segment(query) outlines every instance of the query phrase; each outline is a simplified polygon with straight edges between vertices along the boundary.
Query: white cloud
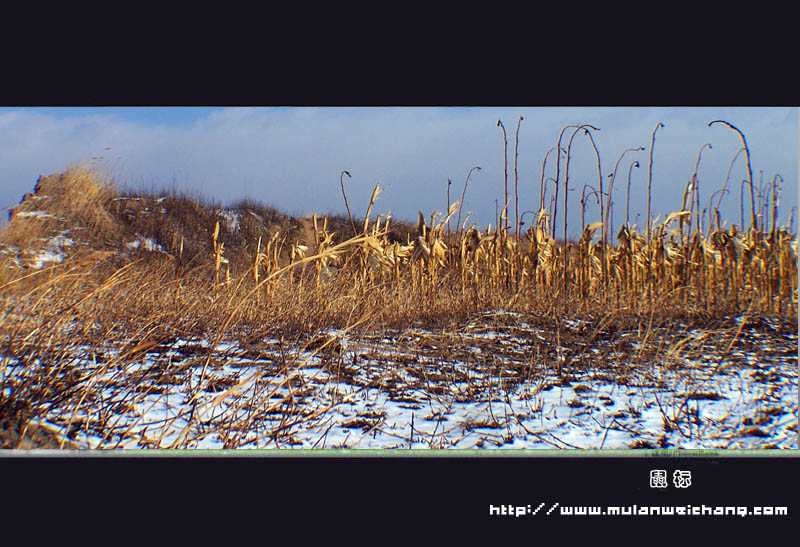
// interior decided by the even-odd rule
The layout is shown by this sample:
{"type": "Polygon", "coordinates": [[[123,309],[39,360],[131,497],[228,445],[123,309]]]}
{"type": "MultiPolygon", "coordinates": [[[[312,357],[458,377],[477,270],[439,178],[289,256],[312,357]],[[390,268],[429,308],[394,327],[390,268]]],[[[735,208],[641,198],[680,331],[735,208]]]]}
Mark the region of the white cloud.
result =
{"type": "MultiPolygon", "coordinates": [[[[667,126],[657,132],[653,176],[653,211],[661,214],[679,208],[683,187],[694,169],[698,150],[707,141],[714,147],[704,151],[700,171],[702,201],[722,185],[731,159],[741,145],[737,134],[723,126],[705,127],[713,119],[726,119],[747,134],[756,182],[763,168],[765,180],[780,172],[785,181],[781,217],[788,219],[790,208],[797,203],[797,109],[789,108],[578,108],[233,108],[213,111],[191,124],[138,123],[104,108],[85,116],[60,117],[35,109],[0,111],[0,205],[14,205],[24,193],[30,191],[38,175],[56,172],[76,163],[103,156],[101,164],[124,183],[167,189],[175,178],[179,188],[196,191],[223,203],[239,199],[247,192],[250,196],[295,213],[344,211],[338,175],[346,168],[352,175],[346,186],[354,214],[363,211],[376,182],[385,188],[376,210],[415,220],[417,209],[427,213],[445,208],[447,179],[452,179],[451,202],[459,198],[467,172],[476,165],[483,168],[472,175],[465,206],[482,226],[495,219],[495,199],[503,200],[503,140],[496,120],[501,117],[508,135],[508,177],[513,216],[514,136],[519,115],[525,116],[520,127],[518,163],[521,211],[538,207],[542,159],[566,124],[589,123],[601,128],[594,138],[600,151],[604,176],[609,174],[624,149],[643,145],[648,151],[628,154],[620,165],[614,194],[616,226],[624,219],[625,190],[630,162],[639,159],[641,167],[631,172],[631,209],[644,217],[650,137],[659,120],[667,126]]],[[[584,136],[578,134],[573,144],[570,166],[570,226],[580,222],[579,193],[585,183],[597,185],[597,169],[593,150],[584,136]]],[[[738,195],[733,192],[723,200],[723,217],[738,219],[738,195]]],[[[731,177],[732,185],[746,175],[746,164],[741,156],[731,177]]],[[[546,176],[555,175],[555,155],[550,156],[546,176]]],[[[597,218],[596,207],[589,207],[587,220],[597,218]]]]}

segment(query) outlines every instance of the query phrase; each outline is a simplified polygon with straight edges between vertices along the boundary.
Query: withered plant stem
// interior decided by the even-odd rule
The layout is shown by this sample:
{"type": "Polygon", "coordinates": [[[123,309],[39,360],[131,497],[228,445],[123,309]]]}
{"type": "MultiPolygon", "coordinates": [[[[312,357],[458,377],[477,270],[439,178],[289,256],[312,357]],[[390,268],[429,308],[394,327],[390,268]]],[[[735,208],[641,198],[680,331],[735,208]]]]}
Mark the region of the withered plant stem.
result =
{"type": "Polygon", "coordinates": [[[343,182],[343,176],[346,175],[350,178],[352,177],[348,171],[344,170],[340,175],[340,182],[343,195],[346,207],[351,224],[354,236],[358,235],[351,212],[347,198],[343,182]]]}
{"type": "Polygon", "coordinates": [[[503,133],[504,149],[504,196],[503,207],[498,222],[498,228],[502,223],[502,231],[506,232],[508,228],[507,221],[508,193],[508,178],[507,137],[505,128],[501,120],[498,119],[497,126],[501,128],[503,133]]]}
{"type": "Polygon", "coordinates": [[[647,196],[647,216],[646,237],[646,241],[649,245],[651,234],[651,193],[652,179],[653,157],[655,139],[658,129],[664,127],[663,123],[659,122],[652,133],[651,141],[651,145],[649,153],[648,187],[647,196]]]}
{"type": "Polygon", "coordinates": [[[715,120],[708,123],[708,127],[710,127],[714,124],[721,123],[727,126],[738,133],[741,138],[745,150],[748,172],[748,177],[750,188],[751,205],[752,225],[755,231],[758,231],[758,225],[756,217],[755,199],[754,194],[752,168],[750,158],[750,153],[744,133],[735,126],[724,120],[715,120]]]}
{"type": "Polygon", "coordinates": [[[478,166],[474,166],[476,167],[471,168],[465,180],[464,187],[462,193],[461,201],[459,203],[458,211],[457,227],[457,231],[460,239],[462,231],[461,220],[462,210],[464,203],[467,186],[471,175],[473,171],[482,169],[478,166]]]}
{"type": "Polygon", "coordinates": [[[517,243],[519,243],[520,236],[519,232],[520,228],[519,199],[518,192],[518,138],[521,122],[524,118],[520,115],[515,134],[515,150],[514,173],[515,208],[515,230],[517,243]]]}

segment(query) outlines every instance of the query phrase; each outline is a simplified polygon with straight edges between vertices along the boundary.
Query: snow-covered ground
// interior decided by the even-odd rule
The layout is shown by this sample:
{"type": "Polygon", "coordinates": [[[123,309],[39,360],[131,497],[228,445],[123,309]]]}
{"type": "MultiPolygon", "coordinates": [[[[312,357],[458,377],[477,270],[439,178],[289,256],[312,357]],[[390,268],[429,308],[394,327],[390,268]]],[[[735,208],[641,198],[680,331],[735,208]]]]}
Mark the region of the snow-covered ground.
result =
{"type": "Polygon", "coordinates": [[[240,222],[240,213],[234,211],[222,209],[218,211],[219,215],[223,217],[228,229],[232,232],[238,230],[240,222]]]}
{"type": "Polygon", "coordinates": [[[138,234],[137,233],[138,238],[135,240],[127,243],[126,247],[130,249],[136,249],[143,248],[148,251],[153,252],[166,252],[164,248],[158,242],[151,238],[146,238],[138,234]]]}
{"type": "MultiPolygon", "coordinates": [[[[679,343],[643,360],[640,343],[627,343],[637,331],[619,333],[613,341],[594,340],[591,347],[572,344],[558,345],[545,341],[553,333],[520,317],[485,313],[456,332],[438,332],[419,327],[360,335],[337,329],[294,343],[267,338],[245,344],[229,340],[214,347],[208,340],[184,340],[151,348],[140,358],[124,364],[109,359],[115,352],[87,348],[73,358],[92,386],[82,406],[55,410],[47,418],[84,447],[308,448],[797,448],[798,399],[797,332],[780,332],[765,320],[758,329],[746,325],[736,337],[735,328],[722,334],[698,329],[674,335],[679,343]]],[[[590,326],[576,319],[563,323],[563,335],[590,326]]],[[[7,358],[5,375],[21,374],[23,369],[7,358]]]]}
{"type": "Polygon", "coordinates": [[[36,211],[23,211],[16,213],[16,217],[17,216],[21,218],[28,217],[34,217],[42,219],[47,218],[55,218],[55,216],[45,211],[36,211]]]}
{"type": "MultiPolygon", "coordinates": [[[[70,233],[66,230],[48,239],[42,239],[38,249],[27,249],[21,252],[17,247],[4,245],[0,248],[0,252],[10,258],[13,264],[18,267],[26,267],[36,269],[44,268],[49,263],[61,263],[68,255],[68,249],[75,245],[74,239],[65,236],[70,233]]],[[[21,215],[25,213],[18,213],[21,215]]]]}

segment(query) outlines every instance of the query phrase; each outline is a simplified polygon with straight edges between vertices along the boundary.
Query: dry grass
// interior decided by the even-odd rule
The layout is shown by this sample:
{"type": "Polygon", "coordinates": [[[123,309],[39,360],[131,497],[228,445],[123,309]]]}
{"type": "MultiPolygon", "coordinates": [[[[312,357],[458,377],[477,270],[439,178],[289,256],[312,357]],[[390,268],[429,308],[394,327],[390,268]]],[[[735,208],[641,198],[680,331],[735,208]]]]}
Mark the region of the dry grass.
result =
{"type": "MultiPolygon", "coordinates": [[[[23,432],[30,424],[39,439],[52,438],[37,420],[56,407],[77,410],[99,404],[93,387],[97,376],[87,375],[80,364],[88,359],[103,363],[102,371],[124,368],[152,347],[198,336],[215,343],[233,338],[245,345],[265,337],[302,340],[303,335],[333,327],[345,329],[401,328],[416,323],[451,331],[471,314],[488,310],[513,310],[561,320],[574,315],[593,319],[597,328],[591,339],[610,328],[637,328],[643,337],[674,320],[703,321],[742,314],[778,314],[785,322],[797,319],[797,242],[787,229],[766,223],[758,230],[721,229],[718,220],[704,231],[690,223],[692,208],[677,211],[643,235],[627,224],[616,233],[617,244],[605,247],[593,240],[603,223],[586,227],[579,242],[554,241],[548,211],[541,209],[532,228],[519,238],[503,227],[444,230],[462,204],[454,202],[444,218],[420,215],[416,226],[370,215],[378,190],[377,186],[360,227],[347,216],[297,219],[265,206],[243,200],[225,211],[198,198],[174,193],[120,194],[100,173],[74,167],[63,174],[40,179],[34,194],[17,207],[0,235],[0,299],[2,303],[0,381],[0,413],[6,420],[5,446],[27,446],[23,432]],[[58,236],[72,238],[61,261],[32,267],[30,254],[58,236]],[[2,371],[11,360],[25,364],[25,374],[10,376],[2,371]],[[361,231],[350,238],[354,225],[361,231]]],[[[193,401],[204,389],[193,385],[193,401]]],[[[69,434],[73,425],[67,422],[62,431],[69,434]]],[[[63,436],[57,443],[64,447],[70,442],[63,436]]],[[[582,358],[577,351],[564,361],[582,358]]]]}

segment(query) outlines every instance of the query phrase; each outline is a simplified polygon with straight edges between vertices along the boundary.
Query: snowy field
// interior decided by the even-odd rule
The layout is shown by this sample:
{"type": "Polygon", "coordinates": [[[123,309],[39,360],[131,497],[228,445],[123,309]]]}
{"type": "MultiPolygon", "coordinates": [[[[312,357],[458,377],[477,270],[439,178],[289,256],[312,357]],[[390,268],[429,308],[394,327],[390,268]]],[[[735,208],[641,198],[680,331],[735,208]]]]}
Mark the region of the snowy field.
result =
{"type": "MultiPolygon", "coordinates": [[[[78,407],[53,408],[44,423],[67,433],[72,441],[85,448],[362,448],[377,449],[400,448],[577,448],[600,449],[651,448],[797,448],[798,398],[797,331],[764,318],[733,318],[711,330],[678,323],[649,331],[608,329],[588,321],[551,319],[499,312],[476,315],[458,331],[414,327],[365,333],[330,331],[298,339],[233,339],[215,345],[209,339],[179,340],[142,348],[134,359],[116,359],[122,348],[84,348],[72,358],[72,367],[84,377],[85,396],[78,407]]],[[[13,359],[0,359],[6,395],[27,371],[13,359]]]]}

